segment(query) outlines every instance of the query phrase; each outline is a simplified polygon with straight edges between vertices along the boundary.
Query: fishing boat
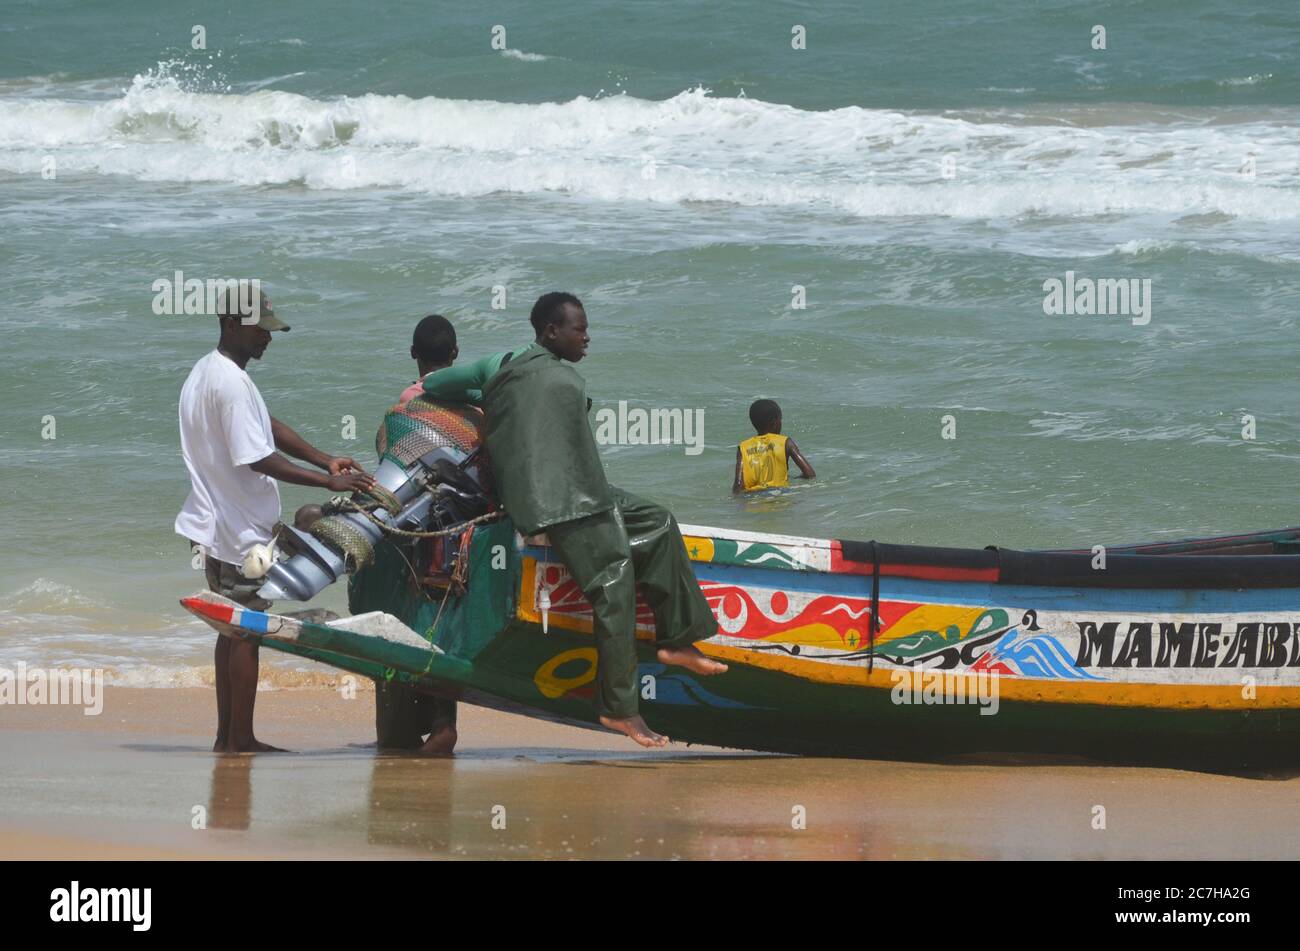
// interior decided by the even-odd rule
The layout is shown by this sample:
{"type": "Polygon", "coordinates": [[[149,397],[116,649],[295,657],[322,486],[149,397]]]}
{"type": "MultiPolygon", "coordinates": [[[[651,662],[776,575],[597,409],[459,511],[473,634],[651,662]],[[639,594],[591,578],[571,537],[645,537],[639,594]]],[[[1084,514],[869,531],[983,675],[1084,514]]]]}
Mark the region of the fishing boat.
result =
{"type": "MultiPolygon", "coordinates": [[[[730,665],[727,673],[707,678],[656,662],[652,612],[640,604],[637,629],[642,713],[650,727],[681,742],[792,754],[925,758],[967,753],[1033,753],[1145,762],[1280,764],[1300,758],[1300,529],[1081,550],[957,549],[800,537],[683,524],[684,543],[720,629],[700,650],[730,665]]],[[[207,590],[183,599],[181,604],[221,632],[380,681],[404,683],[417,691],[543,719],[598,728],[591,701],[597,665],[589,605],[541,536],[523,538],[487,498],[483,460],[446,439],[405,439],[381,445],[380,501],[336,507],[330,528],[288,532],[294,545],[271,569],[262,596],[303,600],[347,574],[351,616],[324,622],[248,609],[207,590]]]]}

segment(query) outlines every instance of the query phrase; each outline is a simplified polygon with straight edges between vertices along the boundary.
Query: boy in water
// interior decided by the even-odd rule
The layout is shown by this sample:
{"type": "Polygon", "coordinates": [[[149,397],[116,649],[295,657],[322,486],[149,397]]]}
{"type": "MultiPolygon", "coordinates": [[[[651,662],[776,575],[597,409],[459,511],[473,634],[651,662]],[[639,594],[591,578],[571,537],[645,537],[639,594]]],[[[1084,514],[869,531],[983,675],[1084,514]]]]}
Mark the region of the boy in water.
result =
{"type": "Polygon", "coordinates": [[[664,746],[668,739],[650,730],[638,712],[635,635],[637,585],[654,611],[658,661],[705,675],[724,673],[728,667],[703,655],[693,644],[716,634],[717,624],[692,570],[677,523],[667,510],[608,484],[588,420],[584,381],[570,365],[583,359],[590,341],[587,316],[581,302],[572,294],[553,292],[539,298],[529,316],[537,338],[531,346],[429,374],[423,384],[428,397],[481,403],[486,413],[484,443],[493,463],[493,473],[504,508],[524,536],[545,532],[552,548],[591,603],[598,660],[595,705],[601,723],[648,747],[664,746]]]}
{"type": "Polygon", "coordinates": [[[749,410],[750,421],[758,434],[738,444],[732,494],[761,490],[788,485],[789,462],[793,461],[805,479],[815,478],[815,471],[803,456],[793,440],[781,434],[782,416],[780,406],[774,400],[760,399],[752,404],[749,410]]]}

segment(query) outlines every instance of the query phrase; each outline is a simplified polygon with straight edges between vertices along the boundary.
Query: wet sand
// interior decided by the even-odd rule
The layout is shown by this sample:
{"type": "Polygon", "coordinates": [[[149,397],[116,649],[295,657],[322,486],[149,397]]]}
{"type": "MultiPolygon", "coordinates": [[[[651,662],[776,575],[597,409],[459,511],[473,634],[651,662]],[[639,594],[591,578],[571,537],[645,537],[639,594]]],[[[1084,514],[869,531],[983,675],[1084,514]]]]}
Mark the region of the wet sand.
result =
{"type": "Polygon", "coordinates": [[[218,756],[210,753],[215,703],[211,690],[107,688],[103,714],[86,718],[78,707],[0,706],[0,858],[492,858],[887,859],[1294,858],[1300,855],[1300,831],[1290,819],[1300,801],[1300,772],[1234,775],[1002,758],[929,763],[797,758],[677,746],[663,752],[641,752],[620,737],[461,706],[459,754],[451,761],[376,754],[373,744],[373,695],[363,690],[351,701],[324,687],[259,693],[257,719],[260,738],[298,751],[292,754],[218,756]],[[1105,829],[1096,829],[1098,807],[1104,808],[1105,829]]]}

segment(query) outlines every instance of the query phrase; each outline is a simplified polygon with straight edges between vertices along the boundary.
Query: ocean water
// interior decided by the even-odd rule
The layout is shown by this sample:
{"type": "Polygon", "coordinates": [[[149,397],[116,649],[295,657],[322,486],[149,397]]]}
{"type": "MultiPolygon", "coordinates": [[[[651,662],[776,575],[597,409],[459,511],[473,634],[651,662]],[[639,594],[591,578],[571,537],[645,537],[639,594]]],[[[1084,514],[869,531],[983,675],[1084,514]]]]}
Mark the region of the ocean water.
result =
{"type": "MultiPolygon", "coordinates": [[[[703,410],[704,451],[670,445],[605,447],[612,481],[668,504],[682,521],[797,534],[963,546],[1079,546],[1297,524],[1300,424],[1294,363],[1300,295],[1300,9],[1290,2],[1014,3],[691,3],[447,4],[259,3],[17,2],[0,21],[0,318],[6,345],[0,375],[0,662],[106,664],[126,683],[201,683],[213,637],[175,602],[203,585],[171,523],[189,488],[177,438],[176,397],[191,364],[216,344],[214,319],[153,314],[153,281],[173,277],[260,277],[292,329],[251,370],[272,411],[318,445],[373,463],[373,429],[415,369],[406,352],[413,323],[433,310],[451,317],[467,358],[526,342],[528,309],[539,292],[567,288],[586,301],[594,343],[581,368],[596,405],[703,410]],[[771,498],[735,501],[729,493],[735,443],[749,435],[747,405],[770,396],[820,477],[771,498]],[[1044,314],[1044,282],[1070,272],[1081,278],[1150,280],[1151,318],[1044,314]],[[793,26],[806,27],[806,49],[791,49],[793,26]],[[1094,25],[1106,27],[1106,50],[1092,48],[1094,25]]],[[[285,512],[325,493],[286,487],[285,512]]]]}

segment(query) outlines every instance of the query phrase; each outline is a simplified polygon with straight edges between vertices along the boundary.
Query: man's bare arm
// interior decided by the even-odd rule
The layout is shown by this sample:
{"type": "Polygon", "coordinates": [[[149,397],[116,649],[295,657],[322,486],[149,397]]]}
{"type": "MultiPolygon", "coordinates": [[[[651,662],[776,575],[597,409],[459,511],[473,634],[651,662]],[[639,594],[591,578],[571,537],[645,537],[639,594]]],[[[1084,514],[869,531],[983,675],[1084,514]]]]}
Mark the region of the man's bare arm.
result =
{"type": "Polygon", "coordinates": [[[738,494],[743,491],[742,466],[742,454],[738,445],[736,453],[736,459],[732,490],[732,494],[738,494]]]}
{"type": "Polygon", "coordinates": [[[364,474],[364,470],[349,456],[332,456],[314,447],[289,426],[271,416],[273,437],[277,449],[288,455],[301,460],[335,475],[350,471],[364,474]]]}
{"type": "Polygon", "coordinates": [[[787,439],[786,444],[786,451],[787,459],[793,461],[800,470],[802,479],[812,479],[817,476],[813,468],[804,457],[792,439],[787,439]]]}
{"type": "Polygon", "coordinates": [[[322,488],[337,492],[347,492],[367,489],[374,484],[374,478],[364,472],[358,471],[333,473],[319,472],[296,465],[278,453],[272,453],[266,457],[249,465],[252,470],[286,483],[322,488]]]}

